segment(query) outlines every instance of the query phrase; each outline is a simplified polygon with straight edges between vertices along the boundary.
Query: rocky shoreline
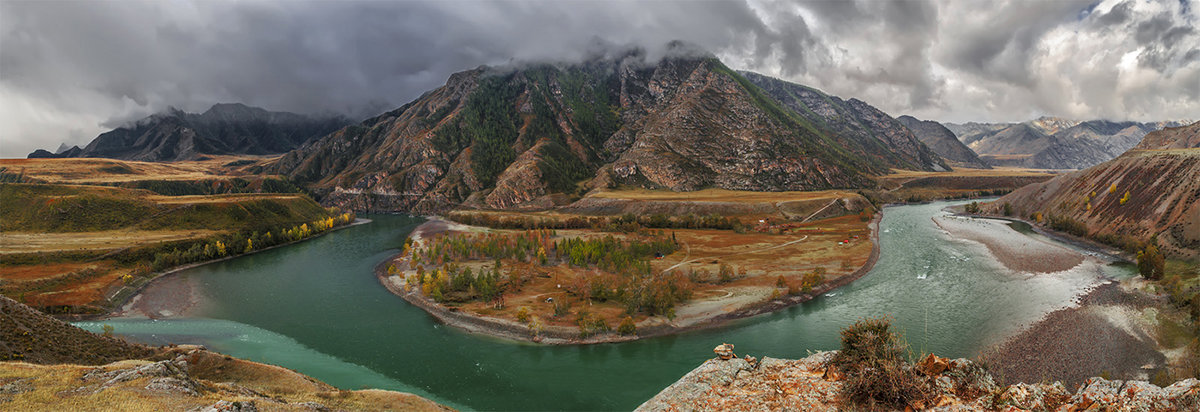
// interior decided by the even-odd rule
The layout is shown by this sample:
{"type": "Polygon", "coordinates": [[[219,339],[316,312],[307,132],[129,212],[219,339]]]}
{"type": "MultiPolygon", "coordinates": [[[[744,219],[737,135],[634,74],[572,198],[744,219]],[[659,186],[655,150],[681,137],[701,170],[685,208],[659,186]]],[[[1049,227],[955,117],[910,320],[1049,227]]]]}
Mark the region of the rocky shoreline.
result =
{"type": "MultiPolygon", "coordinates": [[[[649,325],[639,325],[635,335],[621,335],[614,332],[603,333],[580,339],[578,328],[550,325],[545,326],[539,335],[532,335],[526,325],[512,321],[469,314],[438,304],[414,291],[405,291],[402,277],[387,275],[388,264],[403,263],[404,257],[397,254],[375,266],[375,274],[380,283],[391,292],[432,315],[441,323],[467,331],[510,340],[548,344],[587,344],[621,342],[674,334],[688,331],[720,327],[732,321],[773,312],[811,300],[818,296],[848,284],[870,272],[880,256],[879,226],[883,213],[877,213],[869,223],[872,243],[872,250],[865,264],[854,272],[817,286],[811,293],[782,297],[747,306],[734,311],[687,320],[686,325],[678,325],[684,322],[661,322],[649,325]]],[[[434,218],[414,230],[409,236],[416,241],[447,230],[451,223],[434,218]]]]}
{"type": "MultiPolygon", "coordinates": [[[[999,385],[987,369],[967,359],[947,359],[929,355],[914,366],[920,379],[926,382],[933,392],[927,399],[915,401],[904,410],[959,411],[1080,411],[1084,410],[1165,411],[1196,410],[1200,405],[1200,379],[1185,379],[1164,388],[1139,380],[1124,381],[1088,378],[1072,392],[1062,382],[1026,384],[999,385]]],[[[736,358],[728,360],[710,359],[638,407],[637,411],[715,410],[742,411],[775,410],[828,411],[867,409],[844,401],[839,393],[846,380],[830,363],[837,351],[815,353],[798,361],[765,357],[758,361],[736,358]]]]}
{"type": "Polygon", "coordinates": [[[980,357],[988,363],[1001,381],[1033,383],[1042,381],[1046,377],[1054,377],[1071,386],[1083,383],[1091,376],[1104,373],[1117,378],[1151,379],[1157,371],[1166,370],[1168,358],[1158,348],[1154,333],[1155,326],[1144,313],[1148,309],[1164,304],[1160,298],[1126,290],[1118,283],[1105,283],[1080,298],[1078,306],[1064,308],[1050,313],[1034,324],[1000,344],[983,352],[980,357]]]}

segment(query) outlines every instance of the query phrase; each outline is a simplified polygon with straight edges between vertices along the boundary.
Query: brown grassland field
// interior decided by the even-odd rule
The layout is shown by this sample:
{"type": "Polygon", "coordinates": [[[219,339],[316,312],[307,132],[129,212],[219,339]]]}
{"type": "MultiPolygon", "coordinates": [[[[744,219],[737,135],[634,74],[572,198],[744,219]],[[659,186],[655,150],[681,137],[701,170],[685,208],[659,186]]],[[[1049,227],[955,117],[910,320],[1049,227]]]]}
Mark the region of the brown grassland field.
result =
{"type": "Polygon", "coordinates": [[[1054,177],[1059,171],[1010,167],[996,167],[992,169],[957,168],[948,172],[935,172],[900,170],[893,170],[893,173],[876,178],[881,189],[863,192],[875,201],[887,203],[918,202],[942,199],[967,198],[983,196],[999,196],[1028,184],[1045,181],[1054,177]]]}
{"type": "Polygon", "coordinates": [[[101,184],[142,180],[159,180],[190,181],[243,174],[246,167],[275,157],[241,156],[211,156],[205,160],[170,162],[146,162],[93,158],[39,159],[0,159],[0,167],[4,167],[11,173],[21,173],[28,177],[49,183],[72,184],[101,184]]]}
{"type": "Polygon", "coordinates": [[[337,212],[322,207],[303,193],[269,193],[278,190],[292,191],[294,187],[277,178],[246,175],[241,169],[262,160],[256,157],[242,158],[224,156],[207,160],[163,163],[132,162],[104,159],[0,159],[0,260],[0,293],[52,313],[97,314],[130,295],[158,272],[182,265],[226,257],[301,238],[280,231],[306,224],[312,226],[304,236],[312,234],[337,212]]]}

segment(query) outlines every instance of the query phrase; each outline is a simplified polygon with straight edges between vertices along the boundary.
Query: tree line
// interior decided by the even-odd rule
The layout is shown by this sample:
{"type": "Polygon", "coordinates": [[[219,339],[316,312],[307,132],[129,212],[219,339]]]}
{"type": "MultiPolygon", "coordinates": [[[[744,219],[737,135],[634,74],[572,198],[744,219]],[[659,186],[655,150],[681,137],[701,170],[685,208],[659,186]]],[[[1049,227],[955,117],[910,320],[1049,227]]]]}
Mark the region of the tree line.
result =
{"type": "Polygon", "coordinates": [[[716,214],[700,215],[692,213],[684,215],[673,216],[661,213],[640,216],[629,213],[617,216],[575,216],[560,218],[516,215],[505,215],[493,213],[468,211],[453,211],[447,214],[448,219],[468,225],[502,229],[533,230],[540,229],[590,229],[602,231],[630,233],[645,229],[710,229],[744,231],[748,229],[737,217],[727,217],[716,214]]]}
{"type": "MultiPolygon", "coordinates": [[[[653,270],[649,262],[655,255],[668,255],[680,248],[673,238],[659,231],[636,239],[619,239],[611,235],[602,237],[559,237],[554,229],[540,229],[507,234],[447,234],[430,240],[426,246],[419,248],[406,247],[405,251],[415,271],[407,280],[410,287],[419,287],[422,294],[439,302],[484,301],[502,305],[504,293],[517,293],[534,275],[526,268],[509,264],[508,271],[502,262],[509,261],[540,267],[565,265],[569,267],[594,270],[574,271],[575,275],[564,282],[563,289],[573,298],[582,301],[615,301],[624,307],[629,315],[641,312],[660,315],[672,315],[676,305],[690,298],[695,285],[681,273],[660,273],[653,270]],[[494,261],[492,265],[475,272],[458,264],[467,261],[494,261]]],[[[562,311],[556,311],[560,316],[565,314],[570,303],[561,301],[562,311]]]]}

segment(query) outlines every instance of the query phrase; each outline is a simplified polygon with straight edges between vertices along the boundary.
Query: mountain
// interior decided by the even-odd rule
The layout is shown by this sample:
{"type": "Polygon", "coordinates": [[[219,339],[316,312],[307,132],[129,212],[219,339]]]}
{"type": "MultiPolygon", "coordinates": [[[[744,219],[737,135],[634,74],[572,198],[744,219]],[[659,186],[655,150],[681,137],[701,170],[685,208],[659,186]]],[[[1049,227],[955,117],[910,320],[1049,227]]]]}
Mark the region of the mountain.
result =
{"type": "Polygon", "coordinates": [[[973,151],[961,142],[954,133],[938,122],[929,120],[923,121],[908,115],[904,115],[896,119],[910,130],[922,142],[937,154],[951,162],[953,166],[982,169],[991,169],[988,165],[973,151]]]}
{"type": "Polygon", "coordinates": [[[1157,132],[1148,134],[1134,149],[1141,150],[1193,149],[1200,148],[1200,127],[1196,127],[1196,123],[1188,126],[1174,127],[1167,127],[1157,132]]]}
{"type": "Polygon", "coordinates": [[[1078,121],[1052,117],[1044,117],[1027,122],[990,124],[983,123],[949,124],[944,125],[986,161],[995,166],[1011,166],[1050,169],[1082,169],[1116,157],[1133,147],[1148,133],[1170,126],[1179,126],[1179,122],[1115,122],[1104,120],[1078,121]]]}
{"type": "Polygon", "coordinates": [[[186,113],[173,108],[100,135],[84,148],[73,147],[56,153],[40,150],[30,154],[29,158],[78,157],[97,157],[144,161],[168,161],[194,159],[202,155],[243,154],[257,155],[281,153],[294,149],[312,138],[325,135],[350,123],[349,119],[341,116],[308,116],[284,112],[273,112],[236,103],[215,105],[202,114],[186,113]]]}
{"type": "Polygon", "coordinates": [[[1048,181],[1023,187],[1001,198],[996,204],[1010,203],[1019,215],[1026,216],[1040,211],[1047,220],[1054,220],[1083,226],[1089,236],[1117,243],[1128,244],[1144,241],[1157,234],[1160,247],[1168,255],[1184,259],[1200,258],[1200,150],[1197,146],[1197,136],[1200,132],[1200,121],[1184,127],[1169,128],[1148,134],[1137,147],[1116,158],[1084,170],[1062,175],[1048,181]],[[1176,150],[1145,150],[1166,147],[1176,150]]]}
{"type": "Polygon", "coordinates": [[[839,136],[788,109],[715,58],[674,42],[666,56],[654,63],[635,50],[568,65],[539,64],[504,69],[483,67],[451,75],[446,84],[395,110],[338,131],[286,154],[264,171],[285,174],[310,186],[326,204],[353,210],[434,212],[462,205],[487,208],[541,208],[563,203],[591,188],[626,185],[681,191],[714,188],[766,191],[861,187],[874,184],[868,175],[886,173],[891,167],[930,170],[939,166],[917,140],[900,142],[916,148],[893,147],[891,140],[867,140],[839,136]]]}
{"type": "Polygon", "coordinates": [[[772,98],[836,138],[843,141],[850,147],[875,147],[873,151],[855,151],[856,155],[867,157],[876,156],[888,156],[891,164],[903,164],[905,169],[916,169],[949,170],[948,166],[916,136],[900,122],[874,107],[858,99],[843,100],[835,96],[828,95],[818,90],[751,72],[740,72],[749,80],[764,91],[772,98]]]}

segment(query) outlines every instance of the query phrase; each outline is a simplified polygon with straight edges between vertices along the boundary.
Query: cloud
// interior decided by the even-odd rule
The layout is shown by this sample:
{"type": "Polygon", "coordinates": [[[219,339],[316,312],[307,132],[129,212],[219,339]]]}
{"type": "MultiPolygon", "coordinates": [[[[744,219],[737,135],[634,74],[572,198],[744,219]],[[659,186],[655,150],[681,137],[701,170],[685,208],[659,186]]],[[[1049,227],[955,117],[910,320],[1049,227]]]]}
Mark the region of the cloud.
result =
{"type": "Polygon", "coordinates": [[[1043,114],[1071,117],[1151,120],[1194,116],[1200,109],[1200,36],[1195,32],[1197,0],[1177,2],[1112,1],[1092,2],[829,1],[807,2],[751,0],[616,2],[585,1],[231,2],[185,1],[58,2],[0,1],[0,157],[22,156],[37,147],[54,148],[61,142],[83,144],[105,129],[173,106],[199,112],[216,102],[241,102],[274,110],[343,113],[361,117],[398,106],[443,83],[451,73],[475,67],[525,61],[573,61],[604,51],[607,45],[638,45],[661,55],[670,40],[685,40],[712,52],[730,65],[803,83],[846,98],[857,97],[891,113],[954,121],[1015,121],[1043,114]]]}

